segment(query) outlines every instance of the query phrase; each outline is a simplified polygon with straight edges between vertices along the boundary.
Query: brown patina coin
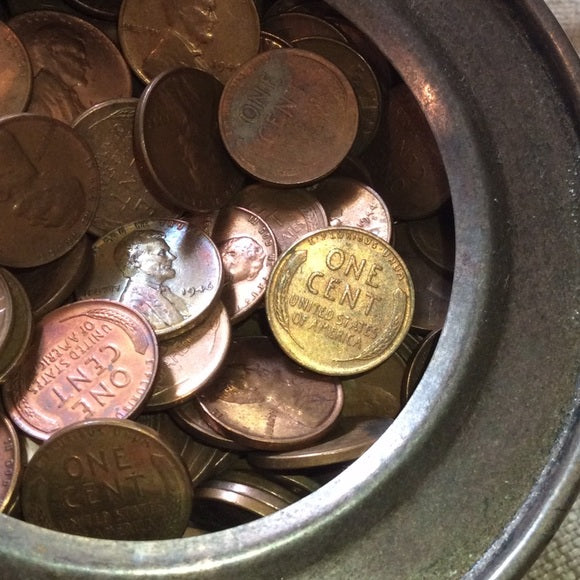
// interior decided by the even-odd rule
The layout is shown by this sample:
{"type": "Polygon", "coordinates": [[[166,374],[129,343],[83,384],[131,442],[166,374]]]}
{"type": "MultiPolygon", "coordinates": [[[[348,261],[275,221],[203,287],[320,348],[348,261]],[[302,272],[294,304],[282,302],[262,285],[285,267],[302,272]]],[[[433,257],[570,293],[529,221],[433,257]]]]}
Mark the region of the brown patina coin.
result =
{"type": "Polygon", "coordinates": [[[277,185],[304,185],[325,176],[335,169],[351,149],[358,127],[358,107],[354,91],[344,75],[337,67],[318,55],[297,49],[280,49],[262,53],[241,67],[232,77],[224,89],[220,105],[220,130],[227,149],[239,165],[258,180],[277,185]]]}
{"type": "Polygon", "coordinates": [[[59,12],[43,10],[24,13],[11,19],[8,24],[22,41],[30,57],[33,73],[32,97],[28,108],[29,112],[51,116],[69,123],[85,110],[97,103],[114,98],[129,97],[132,91],[130,71],[120,52],[109,38],[97,28],[84,20],[59,12]]]}
{"type": "Polygon", "coordinates": [[[99,177],[96,163],[88,145],[67,125],[52,118],[36,115],[23,114],[0,118],[0,157],[4,160],[0,172],[0,264],[13,267],[32,267],[55,260],[70,250],[87,231],[95,213],[99,199],[99,177]]]}
{"type": "Polygon", "coordinates": [[[283,190],[262,184],[253,184],[240,191],[236,197],[236,204],[257,214],[269,225],[273,232],[277,242],[279,250],[283,252],[302,236],[311,232],[328,226],[328,221],[325,211],[320,203],[310,192],[303,188],[294,188],[287,190],[283,190]]]}
{"type": "Polygon", "coordinates": [[[246,209],[237,207],[228,207],[221,212],[215,225],[212,238],[218,247],[224,267],[224,284],[222,300],[233,324],[237,323],[260,305],[266,290],[268,280],[278,256],[276,241],[272,231],[263,219],[246,209]]]}
{"type": "Polygon", "coordinates": [[[345,41],[346,38],[340,30],[328,21],[315,15],[301,12],[286,12],[279,14],[270,16],[265,19],[262,25],[263,29],[291,43],[299,39],[307,37],[321,37],[334,39],[340,41],[345,41]]]}
{"type": "Polygon", "coordinates": [[[186,528],[191,506],[191,486],[187,472],[180,459],[160,438],[153,430],[130,421],[112,420],[92,420],[63,429],[44,443],[31,460],[23,479],[22,494],[24,520],[44,527],[76,535],[117,540],[160,540],[180,537],[186,528]]]}
{"type": "Polygon", "coordinates": [[[206,71],[224,83],[238,67],[259,52],[259,19],[253,0],[195,0],[124,0],[119,18],[119,33],[122,49],[135,74],[147,83],[160,74],[175,67],[186,66],[206,71]]]}
{"type": "Polygon", "coordinates": [[[1,353],[10,334],[14,322],[13,305],[13,301],[9,286],[3,274],[5,270],[0,268],[0,353],[1,353]]]}
{"type": "Polygon", "coordinates": [[[17,492],[21,469],[21,454],[18,436],[14,428],[2,411],[0,411],[0,512],[5,512],[9,510],[15,498],[17,492]]]}
{"type": "Polygon", "coordinates": [[[223,363],[231,341],[231,324],[226,310],[220,302],[200,325],[160,344],[159,369],[153,386],[153,390],[146,409],[149,412],[162,410],[184,402],[207,384],[218,371],[223,363]]]}
{"type": "Polygon", "coordinates": [[[157,336],[167,338],[185,331],[201,321],[208,313],[217,300],[221,291],[223,270],[219,252],[210,238],[200,230],[182,220],[146,220],[125,225],[100,238],[93,246],[93,259],[89,273],[77,295],[82,298],[105,298],[121,302],[140,312],[151,324],[157,336]]]}
{"type": "Polygon", "coordinates": [[[179,217],[177,210],[171,210],[160,204],[147,188],[135,163],[133,136],[137,99],[118,99],[96,104],[75,120],[73,124],[75,131],[85,139],[94,154],[99,169],[101,184],[101,195],[96,214],[89,231],[94,235],[101,236],[126,223],[146,219],[179,217]]]}
{"type": "Polygon", "coordinates": [[[201,408],[206,416],[232,437],[253,448],[279,450],[296,448],[320,439],[330,429],[340,413],[344,401],[340,382],[335,379],[321,376],[304,369],[286,357],[271,340],[265,337],[235,339],[232,343],[227,362],[216,379],[197,396],[201,408]]]}
{"type": "Polygon", "coordinates": [[[27,106],[32,92],[32,69],[28,55],[22,43],[10,27],[0,21],[0,116],[23,112],[27,106]]]}
{"type": "Polygon", "coordinates": [[[100,18],[113,21],[116,21],[121,7],[122,0],[66,0],[70,5],[79,11],[83,12],[88,15],[96,18],[100,18]]]}
{"type": "Polygon", "coordinates": [[[223,88],[222,84],[208,73],[190,68],[179,68],[160,75],[145,89],[139,101],[136,115],[135,138],[135,153],[144,178],[154,193],[162,203],[189,211],[210,211],[224,207],[241,187],[244,177],[228,155],[221,140],[218,123],[218,107],[223,88]]]}
{"type": "Polygon", "coordinates": [[[105,300],[88,300],[62,306],[43,317],[35,326],[30,346],[20,365],[10,374],[3,388],[4,403],[8,414],[20,429],[34,438],[43,440],[65,426],[88,419],[99,418],[126,418],[136,415],[145,405],[157,369],[158,359],[157,343],[151,327],[140,314],[122,304],[105,300]]]}

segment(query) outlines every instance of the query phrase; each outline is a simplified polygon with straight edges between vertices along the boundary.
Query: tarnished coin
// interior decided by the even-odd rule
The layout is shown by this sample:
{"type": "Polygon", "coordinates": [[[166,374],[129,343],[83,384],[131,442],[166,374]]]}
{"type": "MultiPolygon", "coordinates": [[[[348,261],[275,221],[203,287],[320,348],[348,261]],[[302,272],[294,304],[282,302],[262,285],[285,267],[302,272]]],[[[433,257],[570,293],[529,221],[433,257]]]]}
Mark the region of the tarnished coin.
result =
{"type": "Polygon", "coordinates": [[[369,186],[349,178],[331,176],[312,186],[309,190],[321,203],[328,218],[330,225],[334,227],[349,226],[360,228],[370,232],[381,238],[387,242],[391,242],[392,230],[392,220],[386,204],[377,192],[369,186]]]}
{"type": "Polygon", "coordinates": [[[65,0],[76,9],[90,16],[109,20],[116,21],[121,7],[122,0],[65,0]]]}
{"type": "Polygon", "coordinates": [[[35,326],[30,347],[21,363],[8,377],[2,392],[7,413],[20,429],[34,438],[43,440],[65,426],[88,419],[99,418],[126,418],[136,415],[145,405],[157,369],[158,359],[157,343],[151,327],[140,314],[122,304],[105,300],[89,300],[72,303],[54,310],[41,319],[35,326]]]}
{"type": "Polygon", "coordinates": [[[99,169],[101,185],[101,194],[97,212],[90,227],[90,232],[97,236],[101,236],[126,223],[146,219],[179,218],[179,211],[169,209],[159,203],[148,190],[135,163],[133,137],[137,99],[117,99],[97,104],[75,119],[72,125],[76,132],[83,137],[93,152],[99,169]]]}
{"type": "Polygon", "coordinates": [[[407,402],[415,390],[421,379],[432,357],[438,342],[441,333],[441,329],[435,329],[427,335],[414,354],[409,364],[403,380],[402,399],[403,405],[407,402]]]}
{"type": "Polygon", "coordinates": [[[238,193],[235,199],[236,204],[258,214],[270,227],[275,236],[280,252],[284,251],[305,234],[328,226],[328,219],[321,203],[305,188],[282,189],[260,184],[254,184],[246,187],[238,193]]]}
{"type": "Polygon", "coordinates": [[[214,211],[206,212],[188,212],[181,218],[200,229],[209,236],[212,237],[214,228],[219,215],[219,209],[214,211]]]}
{"type": "Polygon", "coordinates": [[[215,225],[212,238],[218,247],[224,267],[224,284],[222,300],[234,325],[258,307],[262,301],[271,271],[278,257],[277,246],[272,230],[258,215],[248,210],[237,207],[228,207],[221,212],[215,225]]]}
{"type": "Polygon", "coordinates": [[[278,36],[291,43],[299,39],[307,37],[321,37],[334,39],[340,41],[346,41],[345,36],[331,23],[318,16],[301,12],[287,12],[267,17],[262,24],[262,28],[266,31],[278,36]]]}
{"type": "Polygon", "coordinates": [[[265,31],[261,31],[260,36],[260,52],[264,52],[270,50],[281,48],[290,48],[293,46],[288,42],[275,35],[265,31]]]}
{"type": "Polygon", "coordinates": [[[0,411],[0,512],[4,512],[8,511],[15,499],[18,489],[18,485],[22,467],[20,445],[17,434],[14,428],[3,412],[0,411]]]}
{"type": "Polygon", "coordinates": [[[259,52],[259,19],[253,0],[194,0],[124,0],[119,17],[119,33],[122,49],[135,74],[147,83],[160,74],[175,67],[186,66],[206,71],[224,83],[238,67],[259,52]]]}
{"type": "Polygon", "coordinates": [[[273,333],[283,350],[292,358],[307,368],[324,374],[341,376],[352,375],[369,370],[377,366],[392,354],[403,340],[411,324],[414,304],[413,284],[406,266],[397,253],[385,241],[371,233],[355,228],[342,227],[325,229],[302,238],[280,258],[272,273],[266,295],[266,309],[273,333]]]}
{"type": "Polygon", "coordinates": [[[136,116],[135,135],[135,153],[144,178],[162,203],[191,211],[210,211],[226,206],[242,185],[244,177],[227,153],[220,136],[218,122],[218,109],[223,87],[221,83],[208,73],[190,68],[179,68],[160,75],[147,87],[140,98],[136,116]]]}
{"type": "Polygon", "coordinates": [[[45,442],[33,457],[23,478],[22,505],[25,520],[44,527],[76,535],[117,540],[157,540],[181,537],[187,525],[192,503],[189,477],[180,459],[160,438],[153,430],[130,421],[112,420],[93,420],[64,429],[45,442]]]}
{"type": "Polygon", "coordinates": [[[145,220],[122,226],[99,239],[93,246],[93,261],[88,276],[77,294],[80,298],[106,298],[124,303],[141,313],[150,323],[159,337],[169,338],[183,332],[201,321],[209,312],[218,299],[222,283],[222,265],[219,253],[211,239],[200,230],[181,220],[145,220]]]}
{"type": "Polygon", "coordinates": [[[337,380],[312,373],[302,368],[283,355],[274,342],[265,337],[247,337],[233,340],[226,363],[215,380],[196,396],[202,409],[212,424],[216,424],[233,438],[251,447],[261,449],[289,449],[299,447],[320,439],[332,426],[339,414],[343,403],[343,395],[341,385],[337,380]]]}
{"type": "Polygon", "coordinates": [[[304,185],[325,176],[334,170],[349,152],[358,130],[358,107],[354,91],[343,73],[334,65],[318,55],[297,49],[280,49],[262,53],[244,65],[234,74],[225,87],[221,99],[219,116],[220,128],[226,148],[241,167],[260,181],[281,185],[304,185]]]}
{"type": "Polygon", "coordinates": [[[1,73],[0,82],[0,116],[24,112],[30,99],[32,88],[32,70],[29,57],[22,43],[10,27],[0,20],[0,69],[1,73]]]}
{"type": "Polygon", "coordinates": [[[231,341],[231,324],[226,310],[220,302],[200,325],[177,336],[162,342],[159,351],[160,356],[158,372],[153,387],[153,391],[145,409],[149,412],[162,410],[184,402],[207,384],[222,366],[231,341]]]}
{"type": "Polygon", "coordinates": [[[30,57],[33,73],[32,97],[28,108],[29,112],[51,116],[69,123],[85,110],[102,101],[117,98],[130,97],[132,91],[130,71],[120,52],[109,38],[95,26],[79,18],[54,11],[40,10],[22,14],[11,19],[8,24],[22,41],[30,57]]]}
{"type": "Polygon", "coordinates": [[[83,236],[79,242],[68,252],[56,260],[43,265],[24,269],[15,269],[11,271],[23,286],[29,299],[34,317],[38,318],[61,305],[72,295],[81,281],[88,269],[91,252],[91,243],[88,236],[83,236]]]}
{"type": "Polygon", "coordinates": [[[94,157],[85,142],[67,125],[54,119],[36,115],[23,114],[0,118],[0,156],[3,160],[0,176],[0,264],[13,267],[32,267],[55,260],[70,250],[86,232],[95,214],[99,198],[99,174],[94,157]]]}
{"type": "Polygon", "coordinates": [[[13,301],[9,286],[3,274],[5,270],[0,268],[0,354],[4,348],[11,331],[14,322],[13,301]]]}

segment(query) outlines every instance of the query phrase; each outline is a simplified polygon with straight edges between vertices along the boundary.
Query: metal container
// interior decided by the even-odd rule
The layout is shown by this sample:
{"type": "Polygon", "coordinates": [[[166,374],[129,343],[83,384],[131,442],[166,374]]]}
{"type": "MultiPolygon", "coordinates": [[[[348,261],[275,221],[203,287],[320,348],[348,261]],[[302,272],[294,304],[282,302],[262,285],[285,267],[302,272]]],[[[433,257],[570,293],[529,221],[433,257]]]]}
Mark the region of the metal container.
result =
{"type": "Polygon", "coordinates": [[[320,491],[277,514],[244,526],[205,536],[165,542],[113,542],[66,536],[1,516],[0,578],[265,578],[364,578],[516,577],[524,571],[548,541],[576,494],[579,479],[578,376],[580,353],[579,95],[580,69],[578,58],[550,12],[540,0],[358,0],[327,0],[375,40],[419,100],[437,139],[449,176],[456,219],[457,262],[449,315],[432,362],[412,399],[386,434],[360,459],[320,491]]]}

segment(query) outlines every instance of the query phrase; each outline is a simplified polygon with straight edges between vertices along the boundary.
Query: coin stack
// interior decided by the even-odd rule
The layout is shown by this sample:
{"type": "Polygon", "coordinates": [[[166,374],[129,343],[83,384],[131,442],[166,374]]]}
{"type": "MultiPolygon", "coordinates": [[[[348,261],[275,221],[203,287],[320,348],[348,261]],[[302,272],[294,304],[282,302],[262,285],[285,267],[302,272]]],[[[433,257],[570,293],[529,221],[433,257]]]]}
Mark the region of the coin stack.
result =
{"type": "Polygon", "coordinates": [[[278,511],[322,486],[373,444],[396,418],[415,390],[435,349],[448,307],[454,263],[453,215],[445,169],[421,107],[389,63],[364,34],[321,0],[263,0],[6,0],[0,4],[0,50],[4,80],[0,87],[0,254],[0,459],[3,470],[0,511],[44,527],[88,537],[134,540],[174,538],[225,529],[278,511]]]}

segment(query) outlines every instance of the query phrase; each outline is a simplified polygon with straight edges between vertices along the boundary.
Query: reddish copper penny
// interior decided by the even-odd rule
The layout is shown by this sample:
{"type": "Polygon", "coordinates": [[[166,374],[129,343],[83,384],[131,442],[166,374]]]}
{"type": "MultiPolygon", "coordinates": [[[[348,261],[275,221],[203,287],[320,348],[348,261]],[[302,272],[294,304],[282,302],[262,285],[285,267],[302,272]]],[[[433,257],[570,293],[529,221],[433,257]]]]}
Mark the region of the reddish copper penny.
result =
{"type": "Polygon", "coordinates": [[[8,378],[2,392],[7,411],[16,425],[32,437],[42,440],[65,426],[87,419],[100,418],[128,418],[138,413],[147,401],[158,364],[158,347],[151,326],[135,311],[119,303],[103,300],[93,300],[73,303],[54,310],[39,321],[34,330],[30,348],[21,363],[8,378]]]}
{"type": "Polygon", "coordinates": [[[353,89],[343,73],[326,59],[312,53],[296,49],[280,49],[262,53],[241,67],[228,82],[221,98],[219,119],[222,136],[227,149],[239,165],[260,181],[282,185],[300,185],[312,182],[328,174],[336,168],[350,150],[358,129],[358,105],[353,89]]]}
{"type": "Polygon", "coordinates": [[[4,23],[0,21],[0,115],[19,113],[25,110],[30,98],[32,89],[32,70],[29,57],[21,41],[12,30],[4,23]]]}

